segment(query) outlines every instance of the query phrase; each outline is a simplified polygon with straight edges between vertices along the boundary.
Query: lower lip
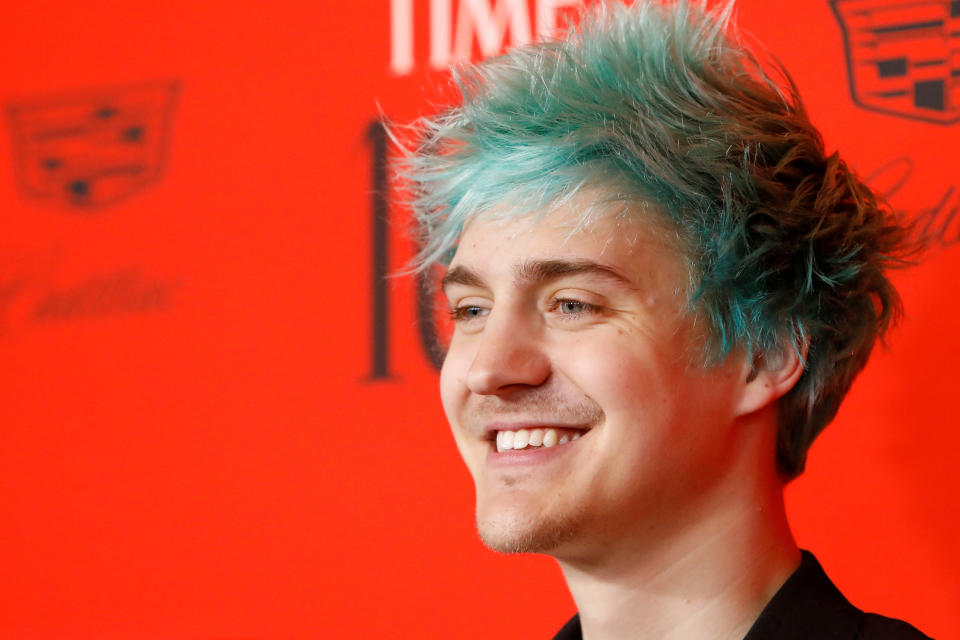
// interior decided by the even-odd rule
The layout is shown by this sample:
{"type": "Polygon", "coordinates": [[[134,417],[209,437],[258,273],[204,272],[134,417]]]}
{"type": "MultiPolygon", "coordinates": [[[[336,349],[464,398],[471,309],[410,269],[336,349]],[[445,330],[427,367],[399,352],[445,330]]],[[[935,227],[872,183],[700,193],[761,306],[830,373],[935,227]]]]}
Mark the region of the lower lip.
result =
{"type": "Polygon", "coordinates": [[[570,450],[572,446],[584,438],[582,436],[576,440],[553,446],[519,450],[513,450],[498,452],[495,447],[490,450],[487,457],[487,465],[491,467],[511,467],[543,464],[563,455],[570,450]]]}

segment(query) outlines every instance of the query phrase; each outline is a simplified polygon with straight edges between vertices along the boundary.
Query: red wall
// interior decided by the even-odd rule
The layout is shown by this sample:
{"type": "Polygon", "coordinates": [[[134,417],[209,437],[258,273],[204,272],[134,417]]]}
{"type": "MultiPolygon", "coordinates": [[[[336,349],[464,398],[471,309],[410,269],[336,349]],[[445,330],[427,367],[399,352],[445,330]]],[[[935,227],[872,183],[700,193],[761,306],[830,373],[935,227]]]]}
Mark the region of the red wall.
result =
{"type": "MultiPolygon", "coordinates": [[[[457,456],[436,397],[437,377],[420,344],[413,282],[407,277],[387,281],[384,312],[374,316],[374,121],[384,116],[404,123],[448,97],[446,73],[430,69],[429,2],[413,0],[413,69],[401,75],[392,71],[389,1],[163,2],[9,2],[0,13],[0,100],[7,110],[0,131],[0,349],[4,363],[0,410],[0,639],[199,639],[548,637],[574,609],[558,571],[548,558],[494,556],[473,536],[471,483],[457,456]]],[[[960,276],[960,122],[960,90],[946,88],[943,108],[915,108],[909,99],[856,98],[852,91],[881,91],[895,79],[859,76],[852,88],[841,26],[828,0],[772,2],[740,0],[741,23],[790,68],[825,139],[912,216],[924,216],[943,239],[918,267],[896,275],[908,316],[860,377],[839,416],[813,448],[807,473],[787,489],[791,518],[801,544],[814,551],[856,605],[909,619],[935,638],[959,638],[960,558],[954,457],[960,448],[954,378],[960,347],[956,286],[960,276]]],[[[960,17],[918,40],[898,36],[879,45],[930,58],[960,36],[960,17]]],[[[410,256],[402,209],[389,208],[386,265],[395,270],[410,256]]],[[[846,0],[879,20],[928,21],[876,11],[898,2],[846,0]]],[[[948,78],[951,63],[909,72],[948,78]]],[[[877,74],[854,53],[853,68],[877,74]]]]}

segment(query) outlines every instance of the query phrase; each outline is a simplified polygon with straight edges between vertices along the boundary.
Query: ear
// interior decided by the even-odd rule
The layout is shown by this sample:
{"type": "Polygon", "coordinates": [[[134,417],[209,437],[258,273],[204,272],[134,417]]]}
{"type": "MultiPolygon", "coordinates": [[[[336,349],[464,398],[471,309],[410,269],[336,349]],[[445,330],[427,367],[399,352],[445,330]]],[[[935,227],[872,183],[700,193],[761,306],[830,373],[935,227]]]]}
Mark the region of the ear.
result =
{"type": "Polygon", "coordinates": [[[736,407],[737,415],[744,415],[755,412],[774,402],[792,389],[804,371],[810,341],[806,340],[794,344],[791,340],[784,344],[778,350],[756,354],[752,360],[744,363],[742,392],[736,407]]]}

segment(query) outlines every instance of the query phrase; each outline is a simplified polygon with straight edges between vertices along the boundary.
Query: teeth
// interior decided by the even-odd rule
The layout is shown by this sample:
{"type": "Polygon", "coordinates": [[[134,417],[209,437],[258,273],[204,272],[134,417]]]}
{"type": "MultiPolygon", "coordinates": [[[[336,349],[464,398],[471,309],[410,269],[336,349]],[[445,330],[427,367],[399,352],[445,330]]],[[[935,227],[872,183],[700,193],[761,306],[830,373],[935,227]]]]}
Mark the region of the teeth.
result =
{"type": "Polygon", "coordinates": [[[529,445],[533,447],[538,447],[543,444],[543,440],[545,429],[534,429],[530,432],[529,441],[529,445]]]}
{"type": "Polygon", "coordinates": [[[558,435],[556,429],[546,429],[543,436],[542,442],[543,446],[548,447],[554,446],[558,444],[558,435]]]}
{"type": "Polygon", "coordinates": [[[528,445],[529,441],[529,431],[525,429],[520,429],[515,433],[514,438],[513,449],[523,449],[528,445]]]}
{"type": "Polygon", "coordinates": [[[527,448],[550,447],[574,441],[580,438],[582,434],[578,430],[571,434],[570,430],[546,428],[537,428],[533,429],[520,429],[516,431],[498,431],[496,437],[497,452],[513,450],[519,450],[527,448]]]}

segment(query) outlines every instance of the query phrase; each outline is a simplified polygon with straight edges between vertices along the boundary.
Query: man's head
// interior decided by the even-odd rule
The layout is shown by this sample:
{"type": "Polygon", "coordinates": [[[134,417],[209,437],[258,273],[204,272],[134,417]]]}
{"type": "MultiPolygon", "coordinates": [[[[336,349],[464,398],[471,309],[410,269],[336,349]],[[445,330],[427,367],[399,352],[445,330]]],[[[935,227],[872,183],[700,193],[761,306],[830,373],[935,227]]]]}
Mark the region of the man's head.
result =
{"type": "MultiPolygon", "coordinates": [[[[899,309],[899,300],[883,272],[901,251],[905,231],[835,154],[828,156],[787,74],[775,66],[777,79],[729,35],[730,3],[711,15],[698,4],[638,2],[632,8],[610,3],[590,15],[563,41],[527,46],[458,73],[463,105],[423,122],[424,143],[410,161],[416,214],[425,235],[420,264],[453,261],[452,297],[486,288],[488,299],[498,292],[497,305],[531,281],[524,263],[540,260],[598,261],[617,256],[637,308],[627,314],[647,318],[646,301],[656,310],[655,330],[635,326],[640,353],[616,342],[632,332],[626,327],[601,355],[575,351],[599,335],[596,329],[583,330],[567,349],[604,363],[595,380],[573,394],[557,389],[577,374],[556,372],[562,352],[542,315],[541,333],[528,334],[530,349],[500,354],[515,372],[549,359],[542,380],[513,381],[507,395],[468,381],[476,361],[488,346],[463,329],[496,322],[497,312],[488,302],[470,307],[451,299],[461,317],[444,373],[444,403],[452,424],[496,418],[522,406],[509,400],[519,388],[535,409],[559,405],[575,423],[611,417],[595,394],[622,384],[634,384],[636,429],[646,428],[640,414],[659,411],[675,422],[675,446],[683,446],[682,430],[702,430],[703,408],[739,415],[738,391],[726,385],[733,375],[740,386],[768,373],[777,392],[768,399],[777,412],[776,461],[785,478],[802,472],[808,447],[832,417],[873,347],[899,309]],[[673,408],[629,362],[653,361],[657,381],[688,389],[686,400],[673,408]],[[467,396],[457,399],[449,379],[459,375],[467,396]],[[669,290],[677,295],[673,325],[666,319],[674,310],[664,297],[669,290]],[[623,353],[627,363],[618,369],[615,354],[623,353]]],[[[579,309],[590,300],[559,299],[560,309],[579,309]]]]}
{"type": "Polygon", "coordinates": [[[540,217],[526,216],[508,220],[480,218],[468,222],[443,283],[456,326],[441,374],[441,395],[456,441],[477,486],[477,527],[486,544],[501,551],[535,551],[583,561],[600,548],[607,554],[640,523],[648,525],[644,535],[668,540],[705,517],[715,498],[735,493],[727,482],[757,482],[757,460],[763,460],[773,476],[774,430],[748,421],[793,385],[803,368],[794,352],[751,376],[751,365],[740,351],[711,366],[690,365],[705,341],[703,332],[687,311],[682,291],[688,270],[668,232],[656,223],[614,210],[599,214],[587,229],[580,226],[583,209],[594,206],[598,194],[586,191],[540,217]]]}

